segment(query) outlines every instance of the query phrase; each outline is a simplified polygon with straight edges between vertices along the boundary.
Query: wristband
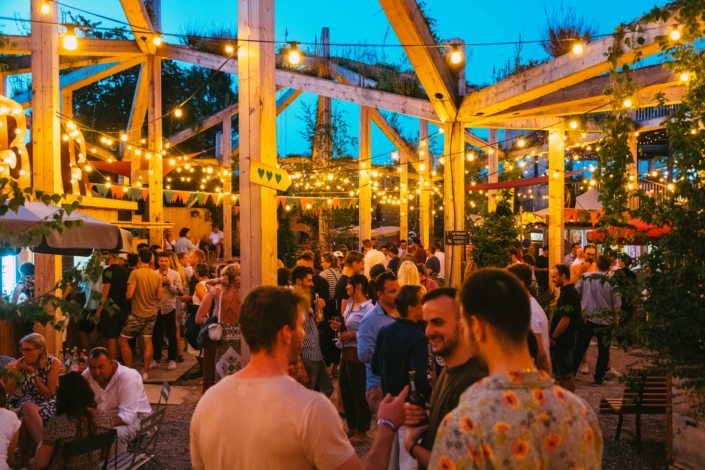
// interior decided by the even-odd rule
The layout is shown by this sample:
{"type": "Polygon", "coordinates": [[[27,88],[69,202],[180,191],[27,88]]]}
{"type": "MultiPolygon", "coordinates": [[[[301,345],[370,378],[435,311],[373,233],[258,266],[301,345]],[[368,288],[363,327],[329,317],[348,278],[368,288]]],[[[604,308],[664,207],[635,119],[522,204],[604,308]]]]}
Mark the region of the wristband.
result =
{"type": "Polygon", "coordinates": [[[382,424],[384,424],[390,427],[395,434],[397,432],[397,428],[392,421],[382,418],[383,419],[378,419],[377,423],[379,427],[382,424]]]}

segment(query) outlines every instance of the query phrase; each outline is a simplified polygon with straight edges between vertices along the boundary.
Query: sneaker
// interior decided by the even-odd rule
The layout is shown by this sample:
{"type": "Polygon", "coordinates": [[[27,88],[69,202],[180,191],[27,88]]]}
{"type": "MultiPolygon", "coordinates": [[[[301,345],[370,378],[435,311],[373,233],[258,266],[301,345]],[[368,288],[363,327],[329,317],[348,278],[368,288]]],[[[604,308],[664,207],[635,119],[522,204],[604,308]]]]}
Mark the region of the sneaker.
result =
{"type": "Polygon", "coordinates": [[[607,369],[606,373],[613,376],[618,377],[622,376],[622,374],[615,369],[610,367],[611,368],[607,369]]]}
{"type": "Polygon", "coordinates": [[[167,366],[167,370],[172,371],[176,369],[177,368],[176,363],[175,361],[169,361],[167,366]]]}
{"type": "Polygon", "coordinates": [[[583,374],[588,374],[589,372],[589,368],[587,364],[588,363],[584,363],[580,368],[580,373],[583,374]]]}
{"type": "Polygon", "coordinates": [[[149,376],[147,372],[145,372],[142,374],[142,378],[143,382],[147,382],[145,381],[149,380],[149,376]]]}
{"type": "Polygon", "coordinates": [[[160,363],[157,361],[153,360],[150,362],[149,369],[160,367],[160,363]]]}

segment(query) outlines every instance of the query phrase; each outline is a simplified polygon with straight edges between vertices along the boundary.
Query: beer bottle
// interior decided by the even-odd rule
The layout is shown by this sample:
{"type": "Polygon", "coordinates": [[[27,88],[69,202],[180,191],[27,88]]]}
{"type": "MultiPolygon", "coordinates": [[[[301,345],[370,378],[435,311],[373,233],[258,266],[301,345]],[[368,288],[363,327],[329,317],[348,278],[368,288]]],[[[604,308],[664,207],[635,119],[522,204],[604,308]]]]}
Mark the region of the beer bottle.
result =
{"type": "Polygon", "coordinates": [[[409,376],[409,380],[410,390],[407,399],[408,402],[417,406],[425,407],[425,401],[422,395],[417,391],[415,383],[415,378],[416,370],[411,370],[408,372],[409,376]]]}

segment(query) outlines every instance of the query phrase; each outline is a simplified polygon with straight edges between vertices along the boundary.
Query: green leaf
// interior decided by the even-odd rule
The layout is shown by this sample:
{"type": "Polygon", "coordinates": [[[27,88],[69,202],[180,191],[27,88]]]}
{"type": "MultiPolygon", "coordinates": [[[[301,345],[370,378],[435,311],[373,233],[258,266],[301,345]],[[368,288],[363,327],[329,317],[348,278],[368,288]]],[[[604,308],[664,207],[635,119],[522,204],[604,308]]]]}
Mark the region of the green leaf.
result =
{"type": "Polygon", "coordinates": [[[637,39],[637,43],[640,45],[643,45],[645,42],[645,38],[643,36],[639,36],[637,39]]]}

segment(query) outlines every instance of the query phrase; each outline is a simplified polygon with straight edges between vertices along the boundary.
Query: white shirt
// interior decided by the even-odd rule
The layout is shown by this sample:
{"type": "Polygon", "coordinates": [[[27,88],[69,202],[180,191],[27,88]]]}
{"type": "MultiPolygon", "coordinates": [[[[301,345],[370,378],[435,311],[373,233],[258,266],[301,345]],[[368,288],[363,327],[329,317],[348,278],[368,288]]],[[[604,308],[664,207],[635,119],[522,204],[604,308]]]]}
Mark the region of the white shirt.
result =
{"type": "Polygon", "coordinates": [[[209,389],[200,400],[193,415],[190,428],[190,451],[192,467],[196,470],[265,469],[309,470],[331,470],[339,467],[354,455],[354,450],[344,432],[342,422],[334,406],[325,395],[306,388],[287,375],[259,378],[242,378],[235,375],[225,378],[209,389]]]}
{"type": "Polygon", "coordinates": [[[212,232],[210,234],[210,239],[212,244],[215,245],[220,242],[223,238],[224,236],[224,232],[220,231],[218,233],[212,232]]]}
{"type": "Polygon", "coordinates": [[[571,266],[582,265],[584,262],[585,264],[585,258],[576,258],[571,265],[571,266]]]}
{"type": "Polygon", "coordinates": [[[549,325],[548,319],[544,311],[535,298],[531,297],[530,298],[531,313],[530,326],[531,331],[536,334],[540,334],[543,346],[548,358],[550,364],[550,353],[549,355],[550,348],[549,325]]]}
{"type": "MultiPolygon", "coordinates": [[[[177,296],[180,291],[183,295],[187,291],[184,287],[180,276],[178,272],[170,268],[165,275],[171,283],[169,286],[163,286],[163,292],[160,304],[160,314],[166,314],[176,309],[177,296]]],[[[163,275],[158,268],[155,272],[161,277],[163,275]]]]}
{"type": "Polygon", "coordinates": [[[108,413],[113,417],[118,417],[129,426],[134,424],[142,416],[151,414],[152,410],[143,385],[140,373],[136,370],[118,364],[116,371],[104,390],[92,377],[87,369],[81,374],[88,382],[95,395],[95,399],[99,409],[108,413]]]}
{"type": "Polygon", "coordinates": [[[437,277],[440,279],[444,279],[445,277],[445,254],[441,251],[437,250],[434,254],[434,256],[438,258],[440,263],[440,270],[437,277]]]}
{"type": "Polygon", "coordinates": [[[367,252],[364,259],[364,273],[369,279],[369,272],[372,266],[379,264],[386,266],[386,258],[384,254],[376,249],[372,249],[367,252]]]}
{"type": "Polygon", "coordinates": [[[9,467],[7,463],[7,455],[8,447],[15,434],[20,428],[21,422],[15,413],[4,408],[0,408],[0,470],[9,470],[9,467]]]}

